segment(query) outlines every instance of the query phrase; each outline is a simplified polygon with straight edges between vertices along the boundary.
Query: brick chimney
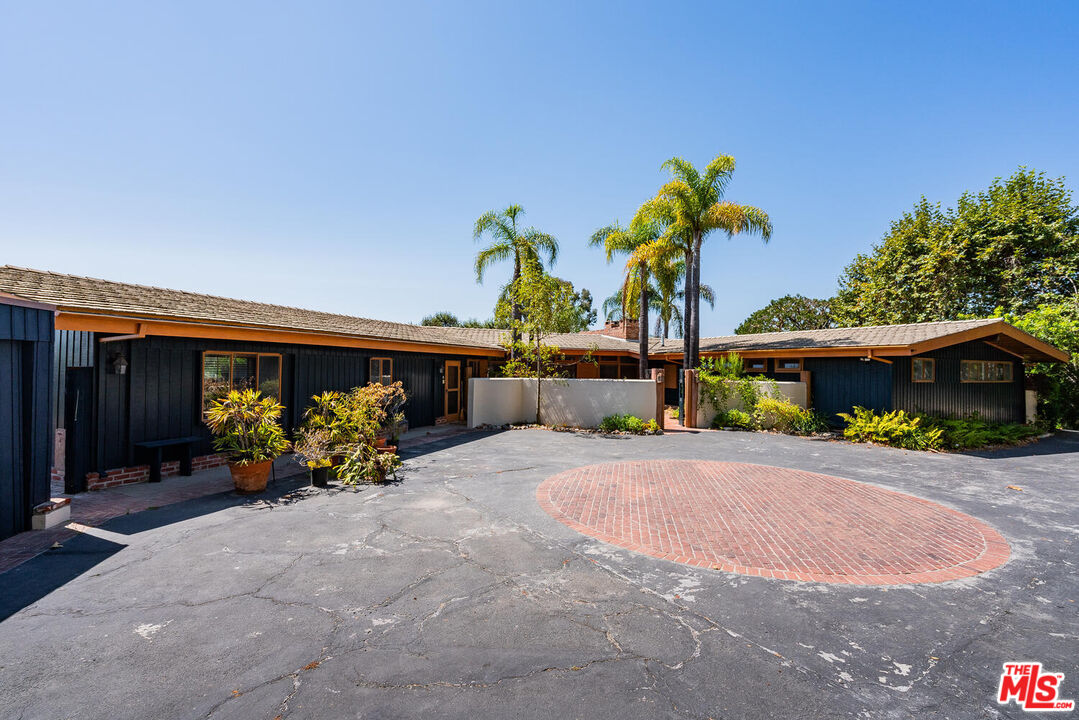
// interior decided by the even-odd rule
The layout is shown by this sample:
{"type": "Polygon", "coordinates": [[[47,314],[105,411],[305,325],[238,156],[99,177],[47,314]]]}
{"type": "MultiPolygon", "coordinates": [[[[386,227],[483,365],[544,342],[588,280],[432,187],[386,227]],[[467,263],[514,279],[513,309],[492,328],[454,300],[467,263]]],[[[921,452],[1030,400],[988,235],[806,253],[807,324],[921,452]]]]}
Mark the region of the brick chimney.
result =
{"type": "Polygon", "coordinates": [[[639,324],[637,320],[631,319],[632,320],[614,321],[608,320],[602,329],[586,331],[584,333],[593,334],[601,334],[616,337],[627,340],[636,340],[639,336],[639,324]]]}

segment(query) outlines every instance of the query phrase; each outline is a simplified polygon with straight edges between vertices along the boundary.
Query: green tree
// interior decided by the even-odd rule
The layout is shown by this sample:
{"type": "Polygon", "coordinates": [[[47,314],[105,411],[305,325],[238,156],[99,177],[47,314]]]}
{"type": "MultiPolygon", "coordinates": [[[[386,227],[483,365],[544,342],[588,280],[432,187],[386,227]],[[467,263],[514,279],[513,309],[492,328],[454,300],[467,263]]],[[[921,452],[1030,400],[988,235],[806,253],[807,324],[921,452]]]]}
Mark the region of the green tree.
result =
{"type": "Polygon", "coordinates": [[[608,264],[618,255],[627,256],[627,261],[620,293],[624,304],[631,297],[637,298],[637,309],[632,315],[623,307],[622,317],[634,317],[638,319],[639,379],[648,377],[649,324],[648,313],[650,305],[651,271],[650,266],[659,260],[659,256],[668,245],[656,245],[662,231],[660,224],[653,222],[640,222],[627,229],[616,223],[595,231],[590,240],[590,246],[604,248],[608,264]]]}
{"type": "Polygon", "coordinates": [[[1079,292],[1059,302],[1043,304],[1023,314],[1007,314],[999,307],[994,314],[1030,334],[1071,354],[1070,363],[1034,363],[1026,366],[1026,373],[1033,383],[1039,395],[1038,417],[1040,421],[1052,427],[1079,428],[1079,292]]]}
{"type": "MultiPolygon", "coordinates": [[[[655,334],[665,340],[669,338],[672,325],[675,337],[681,338],[684,333],[684,325],[682,313],[678,304],[684,301],[684,290],[679,287],[684,281],[686,269],[684,260],[679,259],[653,265],[652,271],[654,283],[652,308],[657,312],[655,334]]],[[[701,283],[699,289],[700,300],[708,303],[709,307],[714,308],[716,295],[711,285],[701,283]]]]}
{"type": "MultiPolygon", "coordinates": [[[[478,283],[482,283],[484,274],[494,263],[513,260],[513,273],[509,286],[515,288],[525,271],[542,269],[544,256],[550,266],[557,260],[558,244],[556,238],[533,227],[518,229],[518,220],[524,213],[522,206],[514,204],[500,212],[489,211],[477,219],[474,228],[474,238],[477,242],[486,236],[490,239],[490,244],[478,253],[475,260],[475,270],[478,283]]],[[[513,323],[514,347],[518,339],[516,326],[521,322],[521,307],[515,299],[510,310],[513,323]]]]}
{"type": "Polygon", "coordinates": [[[832,308],[839,325],[872,325],[947,320],[963,316],[986,317],[998,307],[1011,314],[1024,314],[1043,304],[1053,304],[1074,291],[1079,282],[1079,207],[1074,206],[1063,178],[1053,180],[1036,171],[1021,168],[1008,179],[996,178],[986,191],[962,194],[955,208],[944,209],[924,198],[892,225],[888,233],[870,254],[859,254],[843,272],[832,308]]]}
{"type": "MultiPolygon", "coordinates": [[[[578,299],[572,288],[572,284],[543,272],[531,265],[514,286],[514,299],[521,310],[521,320],[515,321],[514,332],[502,342],[511,359],[502,366],[502,375],[510,377],[533,377],[537,379],[536,422],[542,424],[541,397],[544,378],[558,374],[564,358],[558,347],[543,342],[552,335],[563,332],[562,328],[579,316],[578,299]]],[[[590,362],[591,351],[581,361],[590,362]]]]}
{"type": "Polygon", "coordinates": [[[759,234],[766,242],[772,234],[771,220],[762,209],[722,199],[735,171],[734,157],[721,155],[714,158],[701,173],[688,161],[676,157],[664,163],[663,168],[671,173],[671,180],[661,187],[656,196],[641,207],[634,219],[633,225],[656,222],[664,229],[662,240],[671,244],[684,255],[687,271],[685,276],[684,309],[685,334],[683,364],[684,368],[697,368],[699,358],[700,266],[700,253],[703,240],[714,231],[725,232],[729,238],[744,232],[759,234]]]}
{"type": "MultiPolygon", "coordinates": [[[[523,278],[531,272],[533,276],[549,279],[558,284],[560,288],[560,296],[565,295],[569,300],[569,304],[563,308],[552,331],[559,333],[575,333],[589,328],[596,321],[597,313],[593,308],[591,293],[586,289],[576,291],[572,282],[549,275],[542,270],[533,269],[523,274],[520,282],[524,282],[523,278]]],[[[513,325],[514,289],[515,285],[507,284],[502,290],[496,304],[493,322],[494,326],[512,329],[513,325]]],[[[518,301],[519,314],[522,321],[527,319],[527,310],[518,301]]]]}
{"type": "Polygon", "coordinates": [[[423,326],[457,327],[462,325],[459,320],[453,313],[446,311],[441,311],[424,317],[420,324],[423,326]]]}
{"type": "Polygon", "coordinates": [[[774,300],[764,307],[754,312],[735,329],[735,334],[749,334],[775,332],[823,329],[835,327],[831,311],[831,300],[810,298],[797,294],[784,296],[774,300]]]}

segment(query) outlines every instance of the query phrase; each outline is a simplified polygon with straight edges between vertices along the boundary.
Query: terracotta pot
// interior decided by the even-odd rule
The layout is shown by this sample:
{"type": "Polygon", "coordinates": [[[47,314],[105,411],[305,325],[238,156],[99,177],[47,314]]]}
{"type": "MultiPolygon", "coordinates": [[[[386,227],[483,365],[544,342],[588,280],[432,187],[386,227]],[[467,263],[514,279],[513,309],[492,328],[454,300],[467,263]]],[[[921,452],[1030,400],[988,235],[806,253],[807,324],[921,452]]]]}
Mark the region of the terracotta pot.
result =
{"type": "Polygon", "coordinates": [[[229,469],[233,479],[237,492],[250,493],[260,492],[266,489],[273,461],[268,460],[263,462],[248,464],[240,464],[228,463],[229,469]]]}
{"type": "Polygon", "coordinates": [[[389,445],[385,445],[383,446],[377,446],[376,450],[381,453],[392,454],[396,454],[397,450],[397,446],[389,445]]]}
{"type": "Polygon", "coordinates": [[[380,435],[375,437],[374,447],[379,448],[383,448],[387,446],[388,441],[388,437],[384,435],[380,435]]]}

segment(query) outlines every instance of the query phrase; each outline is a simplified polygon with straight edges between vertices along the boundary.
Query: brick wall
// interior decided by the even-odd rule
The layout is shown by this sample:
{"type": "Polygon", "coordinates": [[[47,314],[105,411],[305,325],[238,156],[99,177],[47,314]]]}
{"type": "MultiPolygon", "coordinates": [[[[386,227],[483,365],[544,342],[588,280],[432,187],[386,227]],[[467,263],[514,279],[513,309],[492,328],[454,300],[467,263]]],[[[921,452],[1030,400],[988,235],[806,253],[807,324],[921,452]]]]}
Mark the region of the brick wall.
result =
{"type": "MultiPolygon", "coordinates": [[[[149,465],[144,465],[108,469],[104,478],[95,472],[87,474],[87,490],[101,490],[118,486],[149,481],[149,465]]],[[[193,472],[198,472],[224,465],[226,461],[223,455],[211,454],[193,458],[192,465],[193,472]]],[[[179,461],[167,461],[162,463],[161,472],[163,478],[177,475],[179,471],[179,461]]],[[[59,472],[60,481],[63,482],[63,473],[54,468],[53,473],[54,480],[59,472]]]]}

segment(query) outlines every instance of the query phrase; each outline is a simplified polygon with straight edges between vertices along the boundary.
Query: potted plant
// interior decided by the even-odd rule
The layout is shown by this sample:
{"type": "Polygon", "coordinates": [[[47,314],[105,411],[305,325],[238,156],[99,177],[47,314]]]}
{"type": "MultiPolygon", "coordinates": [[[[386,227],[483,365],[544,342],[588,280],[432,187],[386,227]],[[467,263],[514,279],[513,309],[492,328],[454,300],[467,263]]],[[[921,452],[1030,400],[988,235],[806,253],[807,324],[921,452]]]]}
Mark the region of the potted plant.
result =
{"type": "Polygon", "coordinates": [[[403,389],[403,384],[399,381],[387,385],[372,383],[353,391],[354,396],[372,409],[372,419],[377,427],[374,439],[375,447],[384,447],[390,442],[396,442],[404,416],[401,410],[407,400],[407,396],[403,389]]]}
{"type": "Polygon", "coordinates": [[[396,471],[401,465],[400,459],[395,453],[396,448],[385,447],[378,448],[366,443],[358,443],[353,446],[343,462],[337,469],[338,478],[346,485],[357,485],[361,483],[380,483],[385,482],[387,475],[392,473],[396,478],[396,471]]]}
{"type": "Polygon", "coordinates": [[[257,390],[234,390],[212,404],[207,411],[205,421],[214,435],[213,447],[217,451],[225,454],[236,489],[241,492],[259,492],[266,488],[273,460],[290,447],[278,420],[284,407],[271,397],[262,398],[257,390]]]}
{"type": "Polygon", "coordinates": [[[298,430],[293,445],[297,461],[302,463],[309,468],[312,486],[325,487],[328,483],[328,476],[335,448],[330,430],[326,428],[305,426],[298,430]]]}

